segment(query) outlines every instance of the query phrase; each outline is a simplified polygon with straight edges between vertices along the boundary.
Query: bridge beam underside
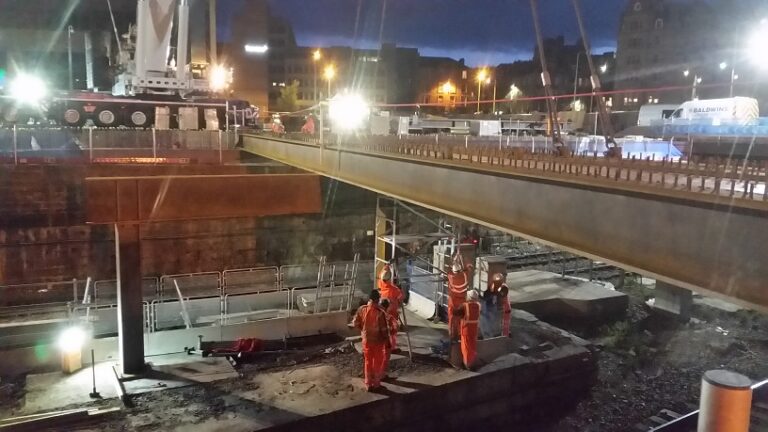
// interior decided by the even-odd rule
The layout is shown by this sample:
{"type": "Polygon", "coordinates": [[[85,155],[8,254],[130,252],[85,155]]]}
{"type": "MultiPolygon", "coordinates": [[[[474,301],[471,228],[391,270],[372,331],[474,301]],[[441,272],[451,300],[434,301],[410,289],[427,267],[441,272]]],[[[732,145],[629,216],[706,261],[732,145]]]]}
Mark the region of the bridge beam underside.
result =
{"type": "Polygon", "coordinates": [[[564,181],[471,169],[454,169],[449,166],[379,154],[323,148],[308,144],[245,136],[245,150],[281,162],[438,211],[596,259],[672,284],[706,294],[722,297],[745,306],[768,311],[768,228],[766,214],[760,211],[671,197],[569,183],[564,181]]]}

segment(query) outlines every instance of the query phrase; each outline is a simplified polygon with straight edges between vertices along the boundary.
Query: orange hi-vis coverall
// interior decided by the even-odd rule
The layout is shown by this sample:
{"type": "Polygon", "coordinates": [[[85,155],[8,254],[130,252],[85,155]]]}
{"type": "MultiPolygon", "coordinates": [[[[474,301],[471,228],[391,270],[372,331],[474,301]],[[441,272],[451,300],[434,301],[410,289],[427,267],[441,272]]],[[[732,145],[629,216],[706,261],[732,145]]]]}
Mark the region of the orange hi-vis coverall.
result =
{"type": "Polygon", "coordinates": [[[465,367],[470,368],[475,362],[477,351],[476,351],[478,336],[478,325],[480,314],[480,303],[476,301],[467,301],[460,307],[455,309],[455,314],[461,317],[460,321],[460,344],[463,360],[465,367]]]}
{"type": "Polygon", "coordinates": [[[502,324],[501,335],[504,337],[509,337],[510,333],[511,315],[512,309],[508,297],[508,288],[505,283],[501,287],[499,291],[499,300],[501,301],[502,311],[502,324]]]}
{"type": "Polygon", "coordinates": [[[388,299],[390,303],[388,310],[388,312],[395,316],[399,314],[400,305],[405,298],[403,291],[396,285],[391,280],[384,280],[384,274],[389,271],[392,276],[391,266],[385,265],[380,272],[378,281],[377,282],[377,288],[379,289],[382,299],[388,299]]]}
{"type": "Polygon", "coordinates": [[[353,326],[361,330],[364,362],[364,377],[365,385],[367,389],[375,388],[380,386],[380,379],[386,373],[384,361],[385,363],[389,342],[389,335],[386,312],[381,308],[370,300],[367,305],[361,306],[358,310],[353,320],[353,326]]]}
{"type": "Polygon", "coordinates": [[[456,340],[459,336],[460,330],[458,320],[452,316],[455,309],[462,306],[466,301],[468,285],[468,272],[466,271],[455,273],[451,271],[448,274],[448,321],[449,335],[451,340],[456,340]]]}
{"type": "Polygon", "coordinates": [[[399,323],[397,315],[393,315],[389,313],[386,314],[389,334],[389,343],[386,350],[385,360],[382,366],[379,376],[379,380],[383,379],[386,375],[391,355],[392,350],[397,349],[397,335],[399,327],[399,323]]]}

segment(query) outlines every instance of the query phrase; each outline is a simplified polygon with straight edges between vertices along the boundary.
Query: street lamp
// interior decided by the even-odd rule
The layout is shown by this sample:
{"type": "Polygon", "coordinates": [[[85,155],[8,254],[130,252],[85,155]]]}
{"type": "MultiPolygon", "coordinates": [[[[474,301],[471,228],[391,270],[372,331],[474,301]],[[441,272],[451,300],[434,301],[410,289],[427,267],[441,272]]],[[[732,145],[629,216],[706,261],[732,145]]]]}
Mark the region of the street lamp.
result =
{"type": "MultiPolygon", "coordinates": [[[[692,84],[692,89],[691,100],[695,100],[696,98],[696,92],[698,84],[702,83],[702,78],[700,77],[696,74],[694,74],[694,76],[692,84]]],[[[688,78],[691,73],[690,70],[687,69],[683,71],[683,75],[688,78]]]]}
{"type": "Polygon", "coordinates": [[[608,68],[608,66],[607,64],[603,64],[600,68],[601,73],[606,73],[608,68]]]}
{"type": "Polygon", "coordinates": [[[330,64],[325,67],[323,75],[327,82],[328,94],[328,98],[330,98],[331,92],[331,81],[335,78],[336,74],[336,70],[334,64],[330,64]]]}
{"type": "Polygon", "coordinates": [[[317,65],[319,61],[322,58],[321,51],[318,49],[313,52],[312,58],[313,62],[314,80],[314,103],[317,104],[318,100],[317,81],[318,77],[317,70],[317,65]]]}
{"type": "Polygon", "coordinates": [[[487,70],[483,67],[478,73],[476,78],[478,83],[478,87],[477,108],[477,112],[480,112],[480,106],[481,94],[482,84],[487,83],[490,78],[487,70]]]}

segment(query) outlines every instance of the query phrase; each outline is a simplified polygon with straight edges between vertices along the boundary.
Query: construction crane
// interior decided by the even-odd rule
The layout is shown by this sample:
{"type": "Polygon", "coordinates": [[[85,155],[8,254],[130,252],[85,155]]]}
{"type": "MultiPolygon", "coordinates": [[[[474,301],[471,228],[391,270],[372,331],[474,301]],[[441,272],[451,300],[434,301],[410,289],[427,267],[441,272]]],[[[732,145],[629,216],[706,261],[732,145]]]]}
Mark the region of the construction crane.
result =
{"type": "MultiPolygon", "coordinates": [[[[245,101],[224,99],[233,77],[231,68],[219,63],[216,51],[216,0],[136,0],[136,25],[130,25],[126,33],[118,32],[110,0],[106,0],[108,5],[118,52],[113,62],[116,72],[110,91],[99,91],[93,80],[93,60],[98,43],[91,36],[90,32],[85,32],[87,91],[60,91],[50,94],[40,89],[40,97],[33,101],[22,101],[11,98],[0,99],[0,112],[6,123],[26,122],[26,118],[20,112],[23,104],[32,106],[35,116],[65,126],[81,127],[89,120],[97,127],[173,128],[190,129],[224,127],[234,112],[243,124],[254,123],[259,110],[245,101]]],[[[26,82],[42,87],[46,84],[41,77],[27,77],[26,82]]]]}
{"type": "MultiPolygon", "coordinates": [[[[545,52],[538,11],[538,0],[530,0],[534,27],[536,35],[537,45],[542,68],[542,80],[547,104],[548,118],[551,128],[554,145],[561,155],[566,155],[570,152],[564,145],[558,120],[558,113],[557,106],[552,89],[545,52]]],[[[581,37],[589,66],[593,93],[600,94],[602,86],[591,53],[591,48],[589,40],[584,24],[579,0],[571,0],[573,5],[578,24],[581,37]]],[[[598,116],[605,139],[607,149],[606,156],[611,157],[621,157],[621,149],[616,145],[614,132],[605,100],[597,95],[598,116]]]]}

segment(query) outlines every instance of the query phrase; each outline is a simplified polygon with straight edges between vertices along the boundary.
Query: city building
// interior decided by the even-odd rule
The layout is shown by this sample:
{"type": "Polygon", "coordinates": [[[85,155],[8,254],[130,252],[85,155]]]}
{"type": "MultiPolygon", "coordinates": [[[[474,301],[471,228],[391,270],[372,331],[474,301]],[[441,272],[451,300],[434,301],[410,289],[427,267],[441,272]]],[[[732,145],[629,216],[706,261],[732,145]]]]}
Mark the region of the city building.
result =
{"type": "Polygon", "coordinates": [[[738,95],[741,83],[757,77],[748,57],[755,55],[744,52],[743,45],[748,38],[748,33],[757,25],[755,2],[751,7],[748,1],[723,0],[710,2],[690,0],[630,0],[623,15],[618,40],[616,80],[616,89],[628,91],[615,98],[618,106],[627,109],[638,109],[641,105],[651,103],[679,103],[695,96],[703,98],[727,97],[732,93],[730,83],[733,77],[734,94],[738,95]],[[678,87],[678,90],[663,90],[667,87],[678,87]]]}
{"type": "Polygon", "coordinates": [[[271,32],[276,26],[272,25],[272,21],[267,0],[249,0],[247,6],[242,8],[234,15],[231,28],[231,34],[228,42],[222,45],[222,62],[232,66],[234,73],[233,83],[231,89],[234,96],[248,101],[263,110],[268,104],[269,96],[268,78],[269,80],[268,59],[272,48],[271,32]]]}
{"type": "Polygon", "coordinates": [[[422,57],[419,62],[418,97],[418,102],[437,107],[436,111],[450,111],[466,106],[469,88],[467,83],[469,78],[469,69],[465,64],[463,59],[459,60],[443,57],[422,57]]]}

